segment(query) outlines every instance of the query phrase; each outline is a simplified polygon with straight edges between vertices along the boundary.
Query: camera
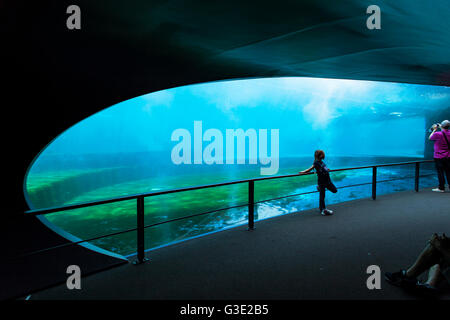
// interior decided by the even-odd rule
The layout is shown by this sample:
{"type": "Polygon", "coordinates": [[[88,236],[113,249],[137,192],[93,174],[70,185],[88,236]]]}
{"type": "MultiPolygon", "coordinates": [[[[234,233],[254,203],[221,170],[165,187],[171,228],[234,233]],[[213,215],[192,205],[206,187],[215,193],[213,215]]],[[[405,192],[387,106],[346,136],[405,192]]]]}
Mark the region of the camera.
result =
{"type": "Polygon", "coordinates": [[[436,126],[436,130],[438,128],[440,128],[440,124],[439,123],[435,123],[437,124],[433,124],[429,129],[429,132],[432,132],[434,130],[433,127],[436,126]]]}

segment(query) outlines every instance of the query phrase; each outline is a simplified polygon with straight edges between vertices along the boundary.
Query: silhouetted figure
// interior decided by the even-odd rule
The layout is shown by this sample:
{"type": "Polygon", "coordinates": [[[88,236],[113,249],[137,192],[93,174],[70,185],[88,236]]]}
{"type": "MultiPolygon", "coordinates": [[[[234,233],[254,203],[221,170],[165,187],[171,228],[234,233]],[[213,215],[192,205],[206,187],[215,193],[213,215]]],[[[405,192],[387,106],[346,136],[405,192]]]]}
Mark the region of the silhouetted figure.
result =
{"type": "Polygon", "coordinates": [[[428,139],[434,141],[434,157],[437,173],[438,175],[439,187],[432,190],[432,191],[437,192],[445,192],[445,177],[446,175],[448,185],[450,190],[450,121],[444,120],[440,125],[436,124],[432,126],[432,132],[428,139]],[[437,131],[439,127],[442,131],[437,131]]]}
{"type": "Polygon", "coordinates": [[[316,150],[314,156],[314,161],[313,165],[309,168],[303,171],[299,172],[299,174],[304,174],[308,173],[314,169],[316,171],[318,179],[318,184],[317,189],[319,192],[319,209],[322,215],[332,215],[333,211],[326,208],[325,201],[325,195],[326,189],[334,193],[338,190],[332,182],[329,174],[329,170],[323,161],[325,155],[324,151],[320,150],[316,150]]]}
{"type": "Polygon", "coordinates": [[[425,292],[435,294],[440,292],[442,288],[449,289],[450,279],[450,239],[444,235],[440,236],[433,234],[427,245],[417,258],[413,265],[406,269],[403,269],[394,273],[386,273],[385,276],[386,280],[390,283],[397,286],[406,288],[415,289],[425,292]],[[418,276],[428,270],[428,277],[426,282],[420,283],[417,279],[418,276]]]}

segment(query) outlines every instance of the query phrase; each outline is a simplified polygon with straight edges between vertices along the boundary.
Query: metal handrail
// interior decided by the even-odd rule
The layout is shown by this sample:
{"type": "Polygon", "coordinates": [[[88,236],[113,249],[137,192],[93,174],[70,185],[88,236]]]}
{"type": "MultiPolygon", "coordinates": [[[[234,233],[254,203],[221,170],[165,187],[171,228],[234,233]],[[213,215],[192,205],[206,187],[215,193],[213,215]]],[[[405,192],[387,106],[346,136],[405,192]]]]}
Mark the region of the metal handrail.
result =
{"type": "MultiPolygon", "coordinates": [[[[305,174],[295,174],[272,176],[230,181],[221,183],[211,184],[189,187],[180,188],[154,192],[144,193],[106,199],[80,203],[65,206],[45,208],[36,209],[25,211],[26,214],[41,215],[87,207],[123,201],[136,199],[140,197],[148,197],[173,193],[197,190],[201,189],[224,186],[249,182],[252,181],[258,181],[293,177],[300,176],[311,175],[315,173],[309,173],[305,174]]],[[[358,167],[342,168],[330,170],[330,172],[335,172],[353,170],[366,169],[376,167],[382,167],[406,165],[411,164],[433,162],[433,160],[424,160],[420,161],[416,161],[397,163],[383,164],[363,166],[358,167]]]]}
{"type": "MultiPolygon", "coordinates": [[[[268,180],[311,175],[315,173],[307,173],[305,174],[294,174],[253,178],[249,179],[237,180],[220,183],[180,188],[154,192],[137,194],[94,201],[58,207],[46,208],[25,211],[25,214],[35,216],[76,209],[130,200],[137,200],[137,227],[92,238],[46,248],[29,253],[24,254],[13,258],[14,259],[39,253],[54,249],[75,245],[121,234],[129,232],[138,231],[137,240],[137,258],[136,263],[142,263],[146,261],[144,253],[144,229],[162,224],[194,217],[230,209],[248,206],[248,230],[254,230],[254,205],[259,203],[271,201],[289,197],[315,193],[316,191],[295,194],[254,202],[254,182],[268,180]],[[210,188],[237,184],[248,183],[248,191],[249,198],[248,203],[195,214],[163,221],[148,225],[144,225],[144,198],[161,195],[210,188]]],[[[404,178],[398,178],[376,181],[377,168],[384,167],[415,164],[415,191],[419,192],[419,169],[420,163],[424,163],[433,162],[433,160],[416,161],[362,166],[356,167],[334,169],[329,172],[335,172],[373,168],[372,182],[343,186],[338,189],[372,184],[372,199],[376,200],[376,185],[377,183],[406,179],[404,178]]]]}

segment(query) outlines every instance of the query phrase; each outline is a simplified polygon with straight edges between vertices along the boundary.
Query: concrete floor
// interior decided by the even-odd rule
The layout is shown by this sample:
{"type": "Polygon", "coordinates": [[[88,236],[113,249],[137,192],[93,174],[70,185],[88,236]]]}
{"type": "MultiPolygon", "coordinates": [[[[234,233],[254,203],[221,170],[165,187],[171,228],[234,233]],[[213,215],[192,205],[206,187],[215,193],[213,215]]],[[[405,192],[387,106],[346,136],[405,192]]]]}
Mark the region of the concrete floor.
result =
{"type": "MultiPolygon", "coordinates": [[[[367,275],[366,268],[370,265],[379,265],[381,272],[396,271],[412,263],[433,232],[450,234],[450,193],[439,194],[423,190],[418,193],[412,191],[380,196],[376,201],[365,199],[337,204],[329,207],[336,211],[334,216],[322,216],[315,210],[290,214],[256,222],[254,231],[247,231],[246,226],[237,227],[148,252],[149,262],[138,266],[127,264],[99,273],[82,278],[82,290],[68,290],[64,284],[32,295],[30,299],[200,299],[400,299],[415,299],[418,297],[390,285],[382,278],[380,290],[368,290],[366,286],[367,275]]],[[[444,299],[450,298],[448,294],[440,297],[444,299]]]]}

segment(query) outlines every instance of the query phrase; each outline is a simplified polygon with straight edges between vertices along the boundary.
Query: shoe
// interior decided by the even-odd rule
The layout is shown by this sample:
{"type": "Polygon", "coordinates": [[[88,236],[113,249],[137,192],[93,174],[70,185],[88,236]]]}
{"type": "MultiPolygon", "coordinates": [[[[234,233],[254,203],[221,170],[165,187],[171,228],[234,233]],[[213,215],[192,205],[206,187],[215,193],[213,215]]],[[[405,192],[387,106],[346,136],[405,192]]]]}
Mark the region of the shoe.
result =
{"type": "Polygon", "coordinates": [[[444,193],[445,191],[446,190],[442,190],[438,188],[432,189],[433,192],[437,192],[444,193]]]}
{"type": "Polygon", "coordinates": [[[391,284],[396,286],[408,288],[412,288],[416,286],[418,282],[416,278],[406,276],[406,270],[403,269],[398,272],[393,273],[389,273],[389,272],[385,273],[385,278],[387,282],[391,284]]]}
{"type": "Polygon", "coordinates": [[[332,215],[333,213],[333,211],[327,209],[323,209],[321,212],[322,215],[324,216],[328,215],[332,215]]]}

